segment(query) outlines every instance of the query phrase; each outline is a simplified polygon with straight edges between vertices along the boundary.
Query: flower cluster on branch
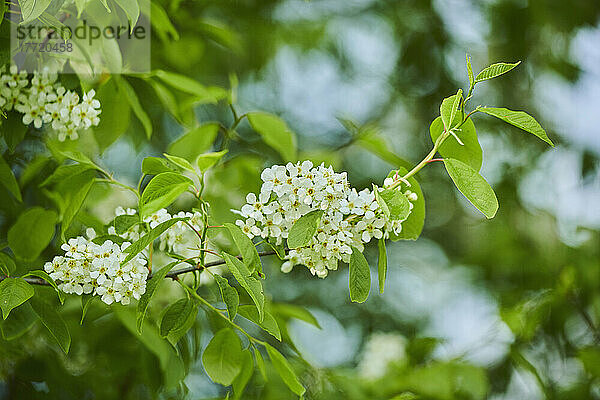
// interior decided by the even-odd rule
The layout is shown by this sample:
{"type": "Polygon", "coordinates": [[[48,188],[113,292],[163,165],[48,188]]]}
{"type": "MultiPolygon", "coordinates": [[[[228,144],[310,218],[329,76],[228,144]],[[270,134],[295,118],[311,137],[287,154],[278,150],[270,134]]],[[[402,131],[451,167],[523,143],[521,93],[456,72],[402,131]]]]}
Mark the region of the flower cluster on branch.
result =
{"type": "MultiPolygon", "coordinates": [[[[326,277],[329,271],[337,269],[339,261],[349,262],[353,247],[363,252],[364,245],[373,239],[388,238],[391,233],[396,234],[400,233],[404,219],[395,220],[388,218],[376,199],[375,192],[369,189],[358,191],[350,186],[345,172],[337,173],[332,168],[321,165],[314,167],[312,162],[305,161],[294,164],[276,165],[263,171],[261,177],[263,182],[259,195],[251,193],[246,196],[246,203],[239,212],[245,219],[235,222],[250,238],[258,237],[271,240],[278,244],[289,237],[290,229],[299,218],[311,212],[321,210],[323,214],[316,232],[308,246],[291,250],[282,266],[282,272],[290,272],[294,265],[303,264],[315,275],[322,278],[326,277]]],[[[416,194],[409,191],[404,194],[411,201],[416,201],[416,194]]]]}
{"type": "Polygon", "coordinates": [[[100,103],[95,97],[95,91],[91,90],[80,97],[78,93],[66,89],[57,82],[57,74],[45,69],[40,72],[34,72],[30,80],[26,71],[20,70],[13,64],[8,70],[4,68],[0,69],[0,110],[5,111],[15,110],[23,114],[22,121],[26,126],[32,124],[36,128],[41,128],[43,124],[49,124],[58,134],[58,138],[61,142],[68,138],[73,140],[78,138],[81,131],[98,125],[100,121],[99,116],[101,112],[100,103]]]}

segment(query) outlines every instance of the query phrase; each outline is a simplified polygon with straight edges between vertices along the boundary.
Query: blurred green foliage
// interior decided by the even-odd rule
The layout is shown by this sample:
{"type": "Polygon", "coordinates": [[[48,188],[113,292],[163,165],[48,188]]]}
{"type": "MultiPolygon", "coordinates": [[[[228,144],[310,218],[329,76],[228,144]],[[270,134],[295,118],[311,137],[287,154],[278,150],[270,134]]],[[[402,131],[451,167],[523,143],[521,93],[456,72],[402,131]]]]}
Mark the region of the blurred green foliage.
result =
{"type": "MultiPolygon", "coordinates": [[[[439,100],[453,93],[456,86],[465,87],[464,54],[469,52],[477,70],[494,60],[523,61],[520,71],[488,84],[479,96],[491,105],[507,104],[513,109],[541,110],[532,86],[543,72],[575,84],[583,71],[571,54],[571,42],[581,28],[598,28],[600,3],[583,0],[569,2],[500,0],[492,2],[370,1],[164,1],[158,2],[175,29],[156,29],[152,44],[152,69],[174,72],[200,81],[209,90],[204,97],[174,89],[165,78],[115,77],[96,83],[103,106],[102,126],[76,142],[64,144],[31,131],[15,149],[10,143],[20,133],[7,120],[0,126],[6,143],[5,160],[16,168],[24,202],[20,203],[3,186],[0,204],[0,242],[10,241],[9,230],[27,203],[53,208],[53,199],[37,186],[52,172],[58,150],[75,149],[102,155],[102,161],[124,179],[137,180],[141,155],[170,153],[184,157],[192,144],[200,152],[230,147],[223,163],[208,178],[208,197],[216,223],[233,221],[230,209],[240,207],[245,193],[258,191],[260,169],[281,159],[280,153],[265,144],[245,121],[235,133],[214,129],[212,123],[228,126],[235,120],[227,106],[210,100],[228,95],[222,91],[238,80],[237,100],[243,113],[260,108],[281,115],[298,135],[300,157],[331,163],[339,170],[348,170],[353,184],[363,188],[383,179],[390,168],[404,166],[390,151],[414,162],[430,147],[428,128],[439,108],[439,100]],[[309,112],[299,113],[280,101],[289,69],[276,61],[297,57],[302,67],[311,62],[335,65],[336,80],[325,81],[334,98],[345,94],[334,85],[373,78],[347,50],[339,32],[355,24],[374,32],[377,40],[387,41],[390,54],[380,54],[367,65],[392,64],[382,76],[376,103],[359,116],[348,115],[370,125],[376,135],[355,144],[342,124],[329,128],[337,115],[330,115],[321,132],[311,130],[319,123],[310,120],[310,97],[296,99],[309,112]],[[146,135],[149,129],[127,101],[127,87],[118,83],[123,80],[133,88],[152,126],[149,145],[146,135]],[[195,141],[193,133],[176,142],[185,132],[204,131],[195,141]]],[[[596,228],[583,228],[589,238],[574,246],[561,239],[556,215],[527,207],[520,193],[523,180],[545,150],[544,144],[522,137],[495,120],[479,117],[478,133],[495,137],[515,151],[508,156],[520,162],[496,164],[494,187],[501,204],[495,219],[484,222],[464,206],[436,163],[419,174],[427,205],[423,244],[410,254],[412,242],[390,246],[388,277],[407,271],[417,274],[423,263],[437,266],[429,280],[444,287],[444,270],[459,273],[459,279],[492,300],[504,329],[509,329],[506,348],[491,362],[472,358],[468,347],[463,354],[444,352],[446,337],[436,337],[429,320],[435,310],[422,309],[421,316],[412,318],[411,303],[391,305],[382,299],[405,287],[388,285],[381,299],[374,293],[365,305],[349,304],[345,276],[317,282],[303,269],[281,277],[276,260],[265,264],[269,279],[265,284],[274,306],[286,302],[332,315],[354,340],[341,342],[350,356],[337,363],[320,365],[294,356],[293,366],[311,399],[600,399],[600,234],[596,228]],[[360,353],[371,332],[395,332],[407,338],[406,359],[390,366],[377,380],[360,377],[360,353]]],[[[72,336],[70,353],[66,356],[32,315],[31,306],[16,308],[1,326],[0,367],[0,399],[71,399],[222,398],[224,390],[208,380],[199,361],[201,350],[224,323],[209,312],[200,312],[191,332],[176,346],[184,365],[172,365],[173,349],[155,344],[161,312],[173,299],[185,296],[178,286],[166,281],[151,307],[142,340],[135,334],[135,316],[126,309],[107,314],[108,306],[93,300],[82,325],[80,299],[70,296],[60,310],[72,336]],[[182,374],[189,375],[182,387],[175,383],[182,374]],[[33,328],[23,335],[13,326],[29,327],[33,328]]],[[[95,187],[67,235],[75,233],[117,203],[133,200],[111,189],[95,187]]],[[[255,371],[241,398],[276,399],[295,398],[267,362],[266,379],[255,371]]],[[[573,144],[569,131],[548,129],[561,147],[572,150],[583,159],[578,181],[599,171],[598,152],[573,144]]],[[[291,356],[296,350],[293,324],[283,311],[275,314],[287,344],[282,350],[291,356]]],[[[407,291],[418,301],[435,294],[421,291],[439,287],[427,284],[407,291]]],[[[218,301],[218,287],[204,287],[205,298],[218,301]]],[[[20,274],[41,267],[34,263],[19,263],[20,274]]],[[[49,301],[58,306],[53,288],[43,287],[49,301]]],[[[58,251],[50,246],[40,257],[47,261],[58,251]]],[[[376,260],[376,248],[368,249],[369,260],[376,260]]],[[[490,332],[490,347],[500,326],[490,332]]],[[[458,332],[468,338],[469,325],[458,332]]],[[[490,159],[498,149],[489,147],[490,159]]],[[[6,20],[0,30],[6,34],[6,20]]]]}

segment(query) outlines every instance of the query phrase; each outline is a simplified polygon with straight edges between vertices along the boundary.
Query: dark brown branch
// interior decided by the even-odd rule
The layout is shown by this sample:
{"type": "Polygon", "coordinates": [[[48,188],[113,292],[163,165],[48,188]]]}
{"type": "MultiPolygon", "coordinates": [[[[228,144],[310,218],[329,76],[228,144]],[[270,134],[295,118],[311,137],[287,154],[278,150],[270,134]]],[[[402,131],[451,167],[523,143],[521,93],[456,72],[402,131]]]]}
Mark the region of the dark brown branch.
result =
{"type": "MultiPolygon", "coordinates": [[[[192,265],[188,267],[173,271],[169,272],[165,277],[175,279],[179,275],[197,270],[200,271],[206,268],[225,264],[225,260],[219,260],[211,262],[202,265],[200,264],[192,265]]],[[[48,283],[42,279],[33,277],[25,277],[24,280],[29,283],[34,285],[49,286],[49,283],[48,283]]],[[[274,251],[267,251],[258,253],[260,257],[265,256],[273,255],[278,254],[274,251]]],[[[4,276],[0,276],[0,282],[10,277],[4,276]]],[[[237,256],[238,259],[241,259],[241,256],[237,256]]],[[[149,280],[152,276],[148,276],[149,280]]]]}

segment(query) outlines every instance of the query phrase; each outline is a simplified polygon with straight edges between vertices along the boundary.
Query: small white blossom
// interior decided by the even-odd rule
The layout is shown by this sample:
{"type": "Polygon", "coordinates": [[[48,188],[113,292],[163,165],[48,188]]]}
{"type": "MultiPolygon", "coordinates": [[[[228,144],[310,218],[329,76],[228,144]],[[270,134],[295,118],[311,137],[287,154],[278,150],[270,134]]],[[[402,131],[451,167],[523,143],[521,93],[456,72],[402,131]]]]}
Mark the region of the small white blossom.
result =
{"type": "MultiPolygon", "coordinates": [[[[323,215],[316,234],[307,247],[291,250],[281,268],[283,272],[290,272],[295,265],[304,264],[314,276],[325,278],[330,270],[336,270],[340,261],[349,262],[353,247],[363,252],[364,245],[374,239],[388,238],[390,233],[399,234],[403,221],[388,220],[378,204],[372,191],[367,188],[359,192],[349,185],[346,173],[336,173],[332,168],[322,165],[315,167],[309,160],[294,164],[289,163],[285,166],[276,165],[266,169],[261,173],[262,185],[259,196],[253,193],[246,195],[246,202],[238,213],[245,218],[235,222],[249,238],[259,237],[270,240],[276,244],[280,244],[286,239],[293,224],[302,216],[314,210],[323,210],[323,215]]],[[[410,201],[416,200],[413,192],[405,194],[410,201]]]]}

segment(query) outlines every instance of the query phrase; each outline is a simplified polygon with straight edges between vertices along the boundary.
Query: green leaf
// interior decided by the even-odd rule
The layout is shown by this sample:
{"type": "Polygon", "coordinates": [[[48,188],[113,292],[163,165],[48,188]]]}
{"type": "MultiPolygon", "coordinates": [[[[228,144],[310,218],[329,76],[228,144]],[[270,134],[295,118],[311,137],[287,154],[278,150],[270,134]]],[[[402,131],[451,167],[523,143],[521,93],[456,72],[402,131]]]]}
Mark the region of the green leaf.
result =
{"type": "Polygon", "coordinates": [[[20,7],[21,13],[23,20],[20,24],[25,24],[34,20],[40,16],[49,6],[52,0],[19,0],[18,2],[20,7]]]}
{"type": "Polygon", "coordinates": [[[86,164],[82,163],[78,164],[60,165],[53,173],[40,184],[40,187],[43,187],[67,181],[73,177],[78,175],[86,171],[93,169],[93,166],[86,164]]]}
{"type": "Polygon", "coordinates": [[[125,78],[121,78],[116,80],[117,84],[122,92],[124,93],[134,114],[139,120],[141,122],[146,134],[146,138],[149,139],[151,138],[153,129],[151,120],[141,104],[137,95],[135,91],[129,82],[125,78]]]}
{"type": "Polygon", "coordinates": [[[229,285],[227,279],[215,273],[214,277],[220,291],[222,299],[225,304],[227,308],[228,315],[230,320],[234,320],[233,319],[237,313],[239,302],[239,295],[236,289],[229,285]]]}
{"type": "Polygon", "coordinates": [[[470,87],[473,87],[475,83],[474,76],[470,59],[470,57],[467,53],[466,58],[466,62],[468,77],[470,85],[470,87]]]}
{"type": "Polygon", "coordinates": [[[168,166],[167,161],[162,158],[156,157],[145,157],[142,162],[142,173],[149,175],[157,175],[164,172],[174,172],[174,170],[168,166]]]}
{"type": "Polygon", "coordinates": [[[302,307],[296,305],[283,303],[279,303],[275,304],[272,304],[273,311],[278,315],[284,317],[291,318],[295,318],[301,320],[310,324],[320,329],[322,329],[316,318],[309,311],[302,307]]]}
{"type": "Polygon", "coordinates": [[[15,177],[10,167],[6,162],[3,157],[0,156],[0,183],[21,203],[22,199],[19,186],[15,177]]]}
{"type": "MultiPolygon", "coordinates": [[[[444,157],[457,159],[467,164],[477,171],[481,169],[483,159],[481,147],[478,140],[474,124],[470,118],[460,127],[460,131],[455,132],[464,145],[462,145],[452,138],[445,139],[437,151],[444,157]]],[[[444,131],[444,127],[440,116],[431,123],[429,130],[433,144],[437,139],[444,131]]],[[[454,119],[454,124],[460,122],[460,115],[454,119]]]]}
{"type": "Polygon", "coordinates": [[[121,235],[128,231],[132,227],[140,222],[140,219],[138,215],[129,215],[125,214],[123,215],[116,216],[110,224],[110,225],[114,227],[117,235],[121,235]]]}
{"type": "Polygon", "coordinates": [[[349,281],[350,297],[353,302],[362,303],[367,300],[370,290],[371,279],[370,274],[370,269],[367,261],[362,253],[356,248],[352,247],[352,252],[349,267],[349,281]]]}
{"type": "Polygon", "coordinates": [[[66,324],[63,319],[57,311],[55,307],[35,297],[30,302],[33,309],[43,324],[45,326],[64,352],[68,354],[71,342],[71,337],[66,324]]]}
{"type": "Polygon", "coordinates": [[[200,154],[197,159],[196,163],[199,169],[204,172],[216,164],[229,150],[223,150],[223,151],[200,154]]]}
{"type": "Polygon", "coordinates": [[[175,387],[180,384],[186,373],[183,363],[176,351],[167,341],[160,337],[156,327],[148,321],[143,322],[143,331],[140,335],[136,326],[136,317],[134,312],[130,308],[114,303],[111,307],[117,317],[131,334],[159,359],[160,365],[164,378],[164,385],[167,389],[175,387]]]}
{"type": "Polygon", "coordinates": [[[192,129],[180,137],[171,144],[168,149],[168,153],[182,157],[190,161],[195,160],[199,154],[201,154],[210,149],[217,135],[219,129],[219,125],[215,123],[209,123],[192,129]]]}
{"type": "Polygon", "coordinates": [[[281,341],[281,333],[278,325],[275,319],[269,312],[265,311],[263,320],[259,322],[259,316],[256,307],[248,305],[241,305],[238,309],[238,314],[247,319],[253,322],[258,325],[267,332],[280,341],[281,341]]]}
{"type": "Polygon", "coordinates": [[[578,357],[581,361],[586,371],[595,377],[600,377],[600,347],[595,347],[590,346],[580,349],[578,353],[578,357]]]}
{"type": "Polygon", "coordinates": [[[242,258],[248,269],[251,273],[256,271],[262,276],[262,265],[260,257],[254,244],[250,238],[236,225],[231,223],[225,223],[224,225],[231,235],[242,256],[242,258]]]}
{"type": "Polygon", "coordinates": [[[22,118],[20,114],[15,111],[7,113],[7,118],[2,120],[2,127],[1,131],[4,138],[11,153],[15,151],[16,147],[21,143],[29,127],[22,123],[22,118]]]}
{"type": "Polygon", "coordinates": [[[378,262],[378,276],[379,290],[382,295],[384,292],[384,286],[386,278],[387,270],[387,256],[385,243],[385,239],[381,238],[378,242],[378,249],[379,253],[378,262]]]}
{"type": "Polygon", "coordinates": [[[401,167],[410,168],[412,167],[410,163],[397,155],[394,152],[390,151],[391,145],[387,142],[385,138],[381,136],[379,132],[373,131],[359,137],[356,141],[357,144],[366,149],[391,165],[396,168],[401,167]]]}
{"type": "MultiPolygon", "coordinates": [[[[99,146],[102,152],[118,139],[126,131],[130,124],[131,115],[129,102],[123,89],[118,86],[112,78],[98,89],[98,98],[101,102],[102,106],[102,112],[99,125],[93,128],[95,138],[99,146]]],[[[126,0],[129,1],[137,1],[135,0],[126,0]]]]}
{"type": "Polygon", "coordinates": [[[215,382],[227,386],[229,386],[240,372],[242,359],[242,349],[239,339],[233,330],[226,328],[216,333],[207,346],[202,356],[202,361],[205,369],[210,378],[215,382]]]}
{"type": "Polygon", "coordinates": [[[481,175],[480,175],[468,165],[456,159],[444,159],[444,164],[448,173],[458,189],[467,199],[489,219],[494,217],[498,208],[498,202],[494,191],[481,175]]]}
{"type": "Polygon", "coordinates": [[[440,107],[440,114],[443,124],[445,131],[449,131],[454,125],[455,117],[462,99],[462,90],[459,88],[457,94],[444,99],[440,107]]]}
{"type": "Polygon", "coordinates": [[[87,295],[85,294],[81,296],[81,301],[82,313],[80,321],[80,325],[82,325],[85,317],[90,306],[95,296],[91,295],[87,295]]]}
{"type": "Polygon", "coordinates": [[[268,380],[265,363],[263,358],[258,348],[254,347],[254,354],[256,362],[257,367],[263,378],[266,382],[268,380]]]}
{"type": "Polygon", "coordinates": [[[152,243],[169,228],[178,222],[187,220],[187,217],[180,218],[172,218],[158,225],[129,246],[122,252],[129,253],[123,261],[122,266],[128,262],[152,243]]]}
{"type": "Polygon", "coordinates": [[[133,30],[138,20],[140,13],[139,5],[137,0],[114,0],[123,10],[127,16],[128,20],[130,24],[130,29],[133,30]]]}
{"type": "Polygon", "coordinates": [[[264,320],[264,295],[262,286],[259,280],[251,276],[251,274],[244,263],[235,257],[223,252],[222,254],[231,273],[241,286],[246,290],[256,306],[259,314],[259,321],[264,320]]]}
{"type": "Polygon", "coordinates": [[[287,242],[289,247],[293,249],[296,248],[308,246],[315,234],[320,224],[323,213],[323,210],[314,210],[299,218],[292,226],[289,232],[287,242]]]}
{"type": "Polygon", "coordinates": [[[138,303],[137,310],[136,324],[138,333],[141,333],[144,320],[147,310],[150,301],[154,295],[159,285],[164,279],[166,275],[179,261],[175,261],[167,265],[156,272],[152,276],[148,281],[146,285],[146,291],[140,298],[138,303]]]}
{"type": "Polygon", "coordinates": [[[9,255],[4,252],[0,251],[0,267],[6,276],[10,276],[16,270],[16,266],[15,262],[9,255]]]}
{"type": "Polygon", "coordinates": [[[240,399],[242,395],[245,388],[253,374],[254,370],[254,363],[252,353],[250,350],[247,349],[242,351],[241,371],[234,380],[232,384],[235,396],[234,395],[234,399],[240,399]]]}
{"type": "Polygon", "coordinates": [[[411,211],[410,207],[410,203],[406,196],[403,193],[396,189],[391,190],[385,189],[379,192],[378,191],[378,196],[384,201],[387,207],[389,214],[389,218],[392,220],[402,220],[406,219],[409,215],[411,211]]]}
{"type": "Polygon", "coordinates": [[[166,153],[162,154],[171,162],[177,166],[185,170],[196,173],[195,172],[195,170],[191,163],[185,159],[177,156],[170,155],[166,153]]]}
{"type": "Polygon", "coordinates": [[[499,63],[493,64],[484,69],[476,75],[474,82],[477,83],[486,80],[492,79],[508,72],[517,66],[522,62],[520,60],[516,63],[499,63]]]}
{"type": "MultiPolygon", "coordinates": [[[[391,241],[400,240],[416,240],[420,235],[424,226],[425,214],[425,202],[423,194],[418,183],[414,177],[409,177],[408,181],[411,185],[409,189],[417,195],[417,200],[413,202],[413,207],[407,219],[402,224],[402,230],[398,235],[392,234],[390,236],[391,241]]],[[[406,174],[407,170],[403,168],[398,169],[398,173],[401,177],[406,174]]],[[[397,172],[393,171],[387,176],[390,177],[392,176],[397,172]]]]}
{"type": "Polygon", "coordinates": [[[165,311],[162,317],[160,325],[160,335],[163,337],[167,337],[171,331],[175,331],[183,327],[194,309],[194,304],[189,298],[183,298],[170,305],[165,311]]]}
{"type": "Polygon", "coordinates": [[[2,309],[3,319],[6,320],[12,309],[22,304],[34,295],[34,288],[22,278],[6,278],[0,282],[0,308],[2,309]]]}
{"type": "Polygon", "coordinates": [[[172,203],[193,184],[192,180],[178,173],[170,172],[164,172],[157,175],[151,180],[142,193],[140,200],[140,212],[142,217],[148,216],[162,208],[169,206],[172,203]]]}
{"type": "Polygon", "coordinates": [[[532,134],[554,147],[553,142],[548,137],[546,132],[534,118],[528,114],[522,111],[514,111],[504,108],[480,107],[479,111],[500,119],[527,132],[532,134]]]}
{"type": "Polygon", "coordinates": [[[21,336],[31,329],[31,328],[38,319],[38,318],[28,301],[20,306],[12,310],[8,318],[4,322],[0,323],[0,328],[2,332],[2,337],[6,340],[13,340],[21,336]]]}
{"type": "Polygon", "coordinates": [[[268,344],[265,343],[265,347],[270,358],[277,372],[284,382],[292,392],[300,396],[304,394],[306,390],[299,381],[296,375],[292,369],[290,365],[283,355],[277,350],[268,344]]]}
{"type": "Polygon", "coordinates": [[[151,17],[151,22],[152,26],[159,37],[163,42],[168,42],[168,35],[174,40],[179,40],[179,35],[177,31],[170,21],[166,12],[162,7],[162,6],[155,2],[151,2],[151,9],[150,13],[151,17]]]}
{"type": "Polygon", "coordinates": [[[74,218],[82,206],[94,182],[95,171],[88,170],[72,177],[67,181],[60,185],[65,202],[64,212],[63,214],[61,226],[61,236],[64,238],[65,233],[71,224],[74,218]]]}
{"type": "Polygon", "coordinates": [[[157,81],[153,80],[148,81],[153,88],[164,107],[169,113],[179,121],[181,121],[180,111],[176,100],[173,94],[163,85],[157,81]]]}
{"type": "Polygon", "coordinates": [[[213,95],[209,89],[195,80],[183,75],[162,70],[156,70],[153,74],[169,85],[176,89],[203,99],[207,102],[216,104],[217,100],[213,95]]]}
{"type": "Polygon", "coordinates": [[[37,277],[44,280],[45,281],[53,287],[57,293],[57,295],[61,304],[64,304],[64,296],[62,291],[60,291],[56,283],[52,277],[48,275],[45,271],[41,270],[34,270],[27,273],[27,274],[23,276],[24,278],[30,276],[37,277]]]}
{"type": "Polygon", "coordinates": [[[185,322],[180,328],[171,330],[167,336],[167,340],[175,347],[181,339],[192,327],[195,323],[198,312],[198,307],[193,307],[192,312],[188,316],[187,320],[185,322]]]}
{"type": "Polygon", "coordinates": [[[45,210],[40,207],[33,207],[22,213],[8,232],[8,242],[10,247],[17,257],[27,261],[35,260],[51,241],[54,235],[57,216],[55,211],[45,210]]]}
{"type": "Polygon", "coordinates": [[[253,112],[247,114],[249,122],[254,130],[261,135],[266,144],[278,151],[285,161],[296,161],[296,138],[295,133],[291,131],[283,120],[276,116],[268,113],[260,112],[253,112]]]}

